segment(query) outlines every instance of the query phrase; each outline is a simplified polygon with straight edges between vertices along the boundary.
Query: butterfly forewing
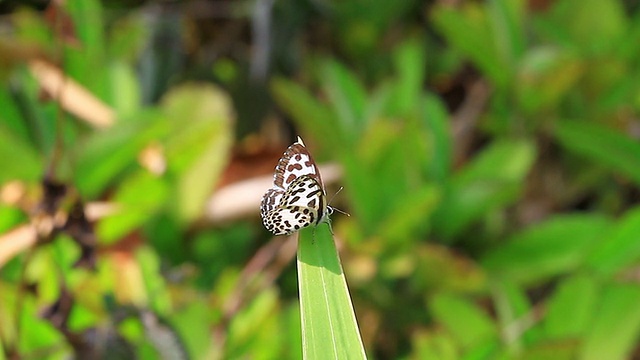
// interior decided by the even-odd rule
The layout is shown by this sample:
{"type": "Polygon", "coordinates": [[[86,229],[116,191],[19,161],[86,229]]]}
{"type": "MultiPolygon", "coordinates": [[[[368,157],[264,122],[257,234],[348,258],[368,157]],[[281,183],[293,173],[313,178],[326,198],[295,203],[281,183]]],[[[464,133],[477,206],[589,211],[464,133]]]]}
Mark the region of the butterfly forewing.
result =
{"type": "Polygon", "coordinates": [[[297,178],[303,175],[309,175],[316,179],[317,182],[323,186],[319,171],[311,155],[300,138],[297,139],[299,140],[287,149],[277,165],[274,177],[274,185],[283,189],[285,189],[297,178]]]}

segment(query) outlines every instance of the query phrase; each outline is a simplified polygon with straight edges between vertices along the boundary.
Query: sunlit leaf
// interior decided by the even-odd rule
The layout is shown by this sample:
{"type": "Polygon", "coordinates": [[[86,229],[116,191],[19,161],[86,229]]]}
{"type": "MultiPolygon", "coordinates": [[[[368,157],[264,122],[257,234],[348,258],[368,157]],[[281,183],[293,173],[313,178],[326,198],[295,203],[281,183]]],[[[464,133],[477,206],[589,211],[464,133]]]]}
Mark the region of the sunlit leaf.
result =
{"type": "Polygon", "coordinates": [[[167,142],[166,152],[170,168],[177,180],[176,187],[176,199],[175,210],[180,219],[184,221],[191,221],[198,217],[204,209],[204,205],[216,184],[223,169],[227,163],[232,141],[232,127],[234,116],[231,106],[230,99],[222,90],[211,85],[199,84],[185,84],[173,90],[162,99],[165,114],[172,123],[173,131],[167,142]]]}
{"type": "Polygon", "coordinates": [[[611,276],[617,271],[633,264],[640,258],[640,208],[636,208],[627,212],[623,218],[615,226],[610,233],[605,236],[593,250],[587,260],[590,266],[602,273],[611,276]]]}
{"type": "Polygon", "coordinates": [[[388,212],[388,217],[380,225],[379,229],[376,233],[385,238],[395,242],[408,242],[414,239],[413,235],[417,230],[426,228],[428,225],[425,221],[435,210],[441,195],[436,188],[429,186],[412,192],[407,194],[405,198],[398,202],[398,206],[388,212]]]}
{"type": "Polygon", "coordinates": [[[324,87],[331,100],[331,104],[334,108],[345,131],[353,141],[356,135],[361,131],[365,120],[364,115],[364,110],[366,103],[366,91],[362,83],[357,79],[355,75],[338,62],[332,61],[325,61],[322,70],[324,87]]]}
{"type": "Polygon", "coordinates": [[[532,143],[527,141],[500,141],[492,144],[480,153],[455,176],[443,199],[442,205],[434,217],[434,228],[448,238],[455,236],[471,223],[486,215],[490,211],[506,206],[516,200],[522,188],[522,182],[532,166],[536,150],[532,143]]]}
{"type": "Polygon", "coordinates": [[[65,60],[65,69],[72,78],[84,86],[95,95],[101,99],[105,100],[108,92],[107,72],[99,71],[95,71],[106,65],[106,51],[105,30],[104,21],[105,19],[101,2],[97,0],[86,0],[88,1],[73,2],[65,3],[65,7],[73,18],[75,31],[81,46],[75,47],[66,47],[65,60]]]}
{"type": "Polygon", "coordinates": [[[561,145],[571,151],[583,156],[597,164],[605,166],[615,171],[627,176],[637,184],[640,184],[640,143],[625,134],[615,131],[608,127],[595,123],[583,121],[563,121],[555,123],[555,135],[558,139],[561,145]]]}
{"type": "Polygon", "coordinates": [[[579,58],[554,48],[546,48],[530,49],[519,67],[517,93],[520,104],[524,110],[534,112],[556,105],[566,96],[570,93],[584,71],[585,67],[579,58]]]}
{"type": "Polygon", "coordinates": [[[600,298],[600,288],[595,279],[584,275],[577,275],[568,278],[561,282],[548,303],[548,311],[544,321],[545,337],[560,339],[576,338],[582,335],[590,329],[592,319],[598,311],[596,306],[600,298]]]}
{"type": "Polygon", "coordinates": [[[116,61],[111,63],[108,68],[109,72],[108,71],[111,87],[110,95],[111,103],[114,109],[120,116],[127,117],[138,111],[142,103],[139,83],[137,81],[133,68],[129,66],[125,63],[116,61]]]}
{"type": "Polygon", "coordinates": [[[279,335],[276,320],[276,312],[278,304],[276,294],[274,289],[269,289],[259,293],[255,298],[240,311],[236,313],[227,328],[227,340],[225,352],[225,357],[232,358],[239,358],[247,356],[255,357],[257,359],[278,358],[278,349],[272,345],[278,340],[279,335]],[[264,349],[264,353],[259,354],[255,354],[255,348],[264,349]]]}
{"type": "MultiPolygon", "coordinates": [[[[491,27],[486,9],[477,3],[466,3],[461,11],[444,6],[436,7],[431,14],[431,18],[439,32],[446,38],[448,42],[471,59],[479,69],[499,87],[505,86],[509,82],[510,70],[514,64],[509,64],[499,51],[491,27]]],[[[496,30],[497,35],[501,33],[496,30]]]]}
{"type": "Polygon", "coordinates": [[[112,202],[114,213],[101,220],[96,228],[96,231],[102,243],[111,243],[119,240],[124,236],[138,229],[163,207],[168,198],[169,190],[167,185],[164,180],[153,175],[147,172],[141,172],[122,182],[113,197],[112,202]]]}
{"type": "Polygon", "coordinates": [[[271,84],[271,90],[277,103],[300,125],[303,130],[313,133],[315,137],[324,139],[330,147],[343,146],[350,143],[344,141],[344,131],[341,124],[337,120],[337,115],[326,106],[321,103],[304,88],[297,84],[289,80],[281,79],[274,79],[271,84]]]}
{"type": "Polygon", "coordinates": [[[119,176],[121,176],[137,163],[137,156],[145,146],[163,136],[169,130],[167,124],[159,119],[157,114],[150,113],[145,115],[141,114],[141,118],[131,121],[120,123],[108,130],[93,134],[83,141],[83,145],[77,146],[77,163],[74,174],[75,183],[81,193],[88,199],[92,199],[100,195],[110,185],[116,182],[119,176]]]}
{"type": "Polygon", "coordinates": [[[508,279],[520,283],[529,283],[538,281],[579,268],[584,262],[590,250],[602,237],[609,230],[610,222],[606,217],[594,214],[570,215],[557,216],[545,222],[532,227],[514,235],[503,244],[488,252],[483,256],[482,263],[495,277],[508,279]]]}
{"type": "Polygon", "coordinates": [[[345,277],[331,233],[326,225],[322,225],[314,229],[310,227],[299,232],[298,257],[298,274],[302,327],[303,357],[308,360],[332,358],[339,359],[367,359],[364,349],[345,277]]]}
{"type": "Polygon", "coordinates": [[[4,129],[0,128],[0,158],[3,158],[0,173],[0,183],[10,180],[26,180],[33,181],[39,178],[42,174],[42,170],[43,161],[37,153],[35,149],[28,144],[21,141],[19,137],[13,135],[4,129]]]}
{"type": "Polygon", "coordinates": [[[422,100],[422,88],[425,75],[426,51],[422,42],[418,39],[410,39],[401,44],[396,50],[394,54],[394,64],[398,77],[395,88],[395,96],[392,103],[394,108],[389,115],[394,116],[402,116],[415,115],[420,108],[422,100]]]}
{"type": "Polygon", "coordinates": [[[140,272],[144,281],[145,291],[149,300],[149,308],[160,315],[165,315],[171,310],[171,301],[166,282],[161,271],[161,266],[159,256],[150,248],[146,247],[142,247],[136,252],[135,257],[140,268],[140,272]]]}
{"type": "Polygon", "coordinates": [[[430,360],[455,360],[460,358],[456,342],[451,335],[436,331],[431,332],[419,332],[414,335],[412,342],[414,350],[413,352],[416,356],[417,359],[430,360]]]}
{"type": "Polygon", "coordinates": [[[428,134],[431,141],[431,158],[427,163],[428,173],[432,179],[442,184],[450,175],[452,164],[453,149],[452,136],[450,126],[450,119],[443,103],[435,95],[428,95],[423,101],[424,110],[421,120],[425,122],[425,126],[428,130],[428,134]]]}
{"type": "Polygon", "coordinates": [[[489,316],[469,300],[462,297],[446,293],[439,293],[430,299],[429,304],[430,310],[436,321],[446,328],[454,337],[458,343],[467,349],[472,349],[485,344],[492,344],[498,340],[497,328],[489,316]]]}
{"type": "Polygon", "coordinates": [[[628,359],[637,343],[637,337],[640,333],[640,309],[637,305],[640,301],[640,287],[634,284],[618,284],[609,286],[602,291],[602,299],[594,314],[594,318],[590,325],[583,344],[580,358],[586,360],[607,358],[608,359],[628,359]]]}
{"type": "Polygon", "coordinates": [[[211,341],[211,337],[209,333],[209,322],[203,321],[211,318],[209,305],[202,301],[194,299],[186,306],[174,312],[170,319],[172,324],[181,335],[181,339],[191,354],[206,354],[210,351],[211,341]]]}

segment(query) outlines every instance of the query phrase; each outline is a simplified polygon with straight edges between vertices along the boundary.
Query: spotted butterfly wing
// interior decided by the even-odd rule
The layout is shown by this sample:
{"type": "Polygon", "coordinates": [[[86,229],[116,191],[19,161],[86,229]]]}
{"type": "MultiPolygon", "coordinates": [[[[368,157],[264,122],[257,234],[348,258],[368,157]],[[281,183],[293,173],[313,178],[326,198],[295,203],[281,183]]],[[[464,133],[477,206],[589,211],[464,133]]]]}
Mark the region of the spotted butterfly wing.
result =
{"type": "Polygon", "coordinates": [[[297,142],[289,146],[279,161],[274,174],[274,188],[287,189],[292,182],[297,178],[303,175],[308,175],[315,179],[320,184],[324,192],[324,186],[318,169],[311,155],[308,151],[300,137],[298,137],[297,142]]]}
{"type": "Polygon", "coordinates": [[[264,194],[261,205],[261,213],[264,226],[275,235],[284,235],[289,234],[311,225],[317,225],[322,222],[329,220],[328,216],[332,213],[332,208],[326,204],[326,197],[324,187],[316,164],[299,137],[298,141],[287,149],[277,165],[274,177],[274,186],[264,194]]]}
{"type": "Polygon", "coordinates": [[[294,180],[286,190],[276,208],[263,215],[263,222],[266,228],[276,235],[285,235],[299,230],[312,224],[316,224],[319,217],[318,211],[320,203],[323,199],[323,190],[314,178],[307,175],[302,175],[294,180]]]}

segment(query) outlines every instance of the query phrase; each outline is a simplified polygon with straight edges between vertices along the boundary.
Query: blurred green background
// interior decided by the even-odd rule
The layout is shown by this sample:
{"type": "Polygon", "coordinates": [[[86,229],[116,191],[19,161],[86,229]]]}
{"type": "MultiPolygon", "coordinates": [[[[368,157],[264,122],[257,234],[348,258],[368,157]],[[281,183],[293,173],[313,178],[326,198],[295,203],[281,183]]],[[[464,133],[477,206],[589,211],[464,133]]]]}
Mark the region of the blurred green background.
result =
{"type": "Polygon", "coordinates": [[[259,221],[259,201],[282,151],[300,134],[320,165],[328,164],[328,197],[344,185],[334,204],[352,215],[333,214],[333,226],[367,354],[374,359],[640,359],[640,190],[640,7],[636,1],[610,0],[408,0],[102,1],[96,0],[4,1],[0,5],[0,359],[132,358],[253,359],[297,359],[302,357],[294,239],[270,236],[259,221]]]}

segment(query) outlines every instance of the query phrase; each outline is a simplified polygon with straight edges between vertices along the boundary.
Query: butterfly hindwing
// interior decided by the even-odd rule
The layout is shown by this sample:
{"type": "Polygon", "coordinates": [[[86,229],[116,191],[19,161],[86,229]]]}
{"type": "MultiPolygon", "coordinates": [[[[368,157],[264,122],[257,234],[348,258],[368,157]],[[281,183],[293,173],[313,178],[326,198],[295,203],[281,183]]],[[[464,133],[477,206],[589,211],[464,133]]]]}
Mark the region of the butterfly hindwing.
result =
{"type": "Polygon", "coordinates": [[[263,219],[265,226],[276,235],[288,234],[313,224],[317,224],[319,219],[326,209],[324,202],[324,193],[319,183],[312,177],[308,175],[304,175],[295,179],[285,192],[276,208],[268,212],[263,219]]]}
{"type": "Polygon", "coordinates": [[[281,206],[286,207],[304,207],[322,210],[325,205],[324,202],[324,192],[320,184],[312,177],[308,175],[302,175],[294,180],[294,181],[287,189],[280,202],[281,206]]]}
{"type": "Polygon", "coordinates": [[[281,189],[275,187],[268,190],[263,196],[261,204],[261,214],[265,214],[275,209],[280,203],[282,198],[285,193],[285,191],[281,189]]]}
{"type": "Polygon", "coordinates": [[[275,210],[274,210],[268,214],[264,221],[265,227],[275,235],[287,235],[306,227],[314,223],[314,220],[317,216],[315,210],[307,208],[303,211],[298,207],[281,207],[275,210]]]}

